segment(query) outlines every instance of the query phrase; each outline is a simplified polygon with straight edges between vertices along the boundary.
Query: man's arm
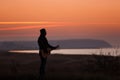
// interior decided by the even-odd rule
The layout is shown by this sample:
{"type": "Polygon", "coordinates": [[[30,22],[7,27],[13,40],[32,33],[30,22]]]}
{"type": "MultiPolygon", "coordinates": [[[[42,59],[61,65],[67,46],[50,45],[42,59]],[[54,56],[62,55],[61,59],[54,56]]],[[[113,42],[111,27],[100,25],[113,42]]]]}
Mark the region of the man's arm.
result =
{"type": "Polygon", "coordinates": [[[60,45],[54,46],[49,45],[49,47],[53,50],[58,48],[59,46],[60,45]]]}
{"type": "Polygon", "coordinates": [[[53,50],[58,48],[59,46],[60,45],[54,46],[53,46],[49,44],[47,39],[46,38],[46,42],[49,48],[51,48],[53,50]]]}

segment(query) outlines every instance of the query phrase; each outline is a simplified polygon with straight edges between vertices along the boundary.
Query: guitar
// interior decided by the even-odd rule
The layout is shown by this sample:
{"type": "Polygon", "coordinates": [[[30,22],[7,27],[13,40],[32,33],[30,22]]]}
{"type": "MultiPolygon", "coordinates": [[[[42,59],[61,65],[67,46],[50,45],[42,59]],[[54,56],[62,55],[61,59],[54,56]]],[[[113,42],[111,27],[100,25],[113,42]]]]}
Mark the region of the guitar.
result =
{"type": "Polygon", "coordinates": [[[56,49],[60,47],[59,46],[58,44],[54,49],[50,48],[47,48],[47,52],[49,53],[45,53],[42,49],[41,51],[42,57],[47,58],[47,55],[48,57],[51,53],[51,51],[56,49]]]}
{"type": "Polygon", "coordinates": [[[42,57],[47,58],[47,55],[48,57],[51,53],[52,49],[51,48],[47,48],[47,52],[49,53],[45,53],[42,49],[41,51],[42,57]]]}

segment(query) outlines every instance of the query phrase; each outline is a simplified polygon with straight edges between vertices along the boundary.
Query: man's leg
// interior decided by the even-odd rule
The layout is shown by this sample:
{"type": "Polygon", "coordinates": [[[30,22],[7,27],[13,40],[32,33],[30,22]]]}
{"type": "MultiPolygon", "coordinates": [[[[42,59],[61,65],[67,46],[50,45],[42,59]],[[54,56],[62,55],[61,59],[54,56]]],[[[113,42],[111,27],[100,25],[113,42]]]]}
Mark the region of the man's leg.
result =
{"type": "Polygon", "coordinates": [[[41,55],[41,59],[40,72],[40,80],[43,80],[45,74],[45,70],[47,58],[43,58],[41,55]]]}

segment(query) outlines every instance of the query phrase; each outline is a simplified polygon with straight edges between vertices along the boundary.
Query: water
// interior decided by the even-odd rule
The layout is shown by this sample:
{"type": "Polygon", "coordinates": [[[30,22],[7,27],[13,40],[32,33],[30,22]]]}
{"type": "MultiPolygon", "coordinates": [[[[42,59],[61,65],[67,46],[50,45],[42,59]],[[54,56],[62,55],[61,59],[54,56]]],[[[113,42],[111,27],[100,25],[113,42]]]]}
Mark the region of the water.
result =
{"type": "MultiPolygon", "coordinates": [[[[62,49],[54,50],[50,53],[53,54],[61,54],[74,55],[87,55],[98,54],[111,55],[119,55],[120,51],[120,49],[111,48],[108,48],[104,49],[62,49]]],[[[38,54],[39,52],[39,50],[12,50],[8,52],[21,53],[34,53],[38,54]]]]}

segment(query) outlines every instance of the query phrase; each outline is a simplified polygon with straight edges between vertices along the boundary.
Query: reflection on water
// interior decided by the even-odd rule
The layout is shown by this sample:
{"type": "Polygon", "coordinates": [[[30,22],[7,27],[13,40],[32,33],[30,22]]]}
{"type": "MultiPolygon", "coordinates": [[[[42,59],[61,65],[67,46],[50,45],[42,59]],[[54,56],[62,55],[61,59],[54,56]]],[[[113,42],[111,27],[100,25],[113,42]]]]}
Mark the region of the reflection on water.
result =
{"type": "MultiPolygon", "coordinates": [[[[96,51],[98,50],[94,49],[60,49],[58,50],[54,50],[50,53],[53,54],[77,54],[75,55],[82,54],[91,54],[96,51]]],[[[39,53],[39,50],[12,50],[8,52],[22,53],[39,53]]]]}
{"type": "MultiPolygon", "coordinates": [[[[62,49],[54,50],[50,53],[53,54],[66,54],[70,55],[75,54],[73,55],[83,54],[87,55],[94,54],[100,54],[101,51],[105,53],[111,52],[115,53],[117,50],[113,48],[109,48],[107,49],[62,49]]],[[[40,50],[12,50],[8,52],[22,53],[37,53],[38,55],[39,51],[40,50]]],[[[118,52],[119,52],[119,51],[118,50],[118,52]]]]}

